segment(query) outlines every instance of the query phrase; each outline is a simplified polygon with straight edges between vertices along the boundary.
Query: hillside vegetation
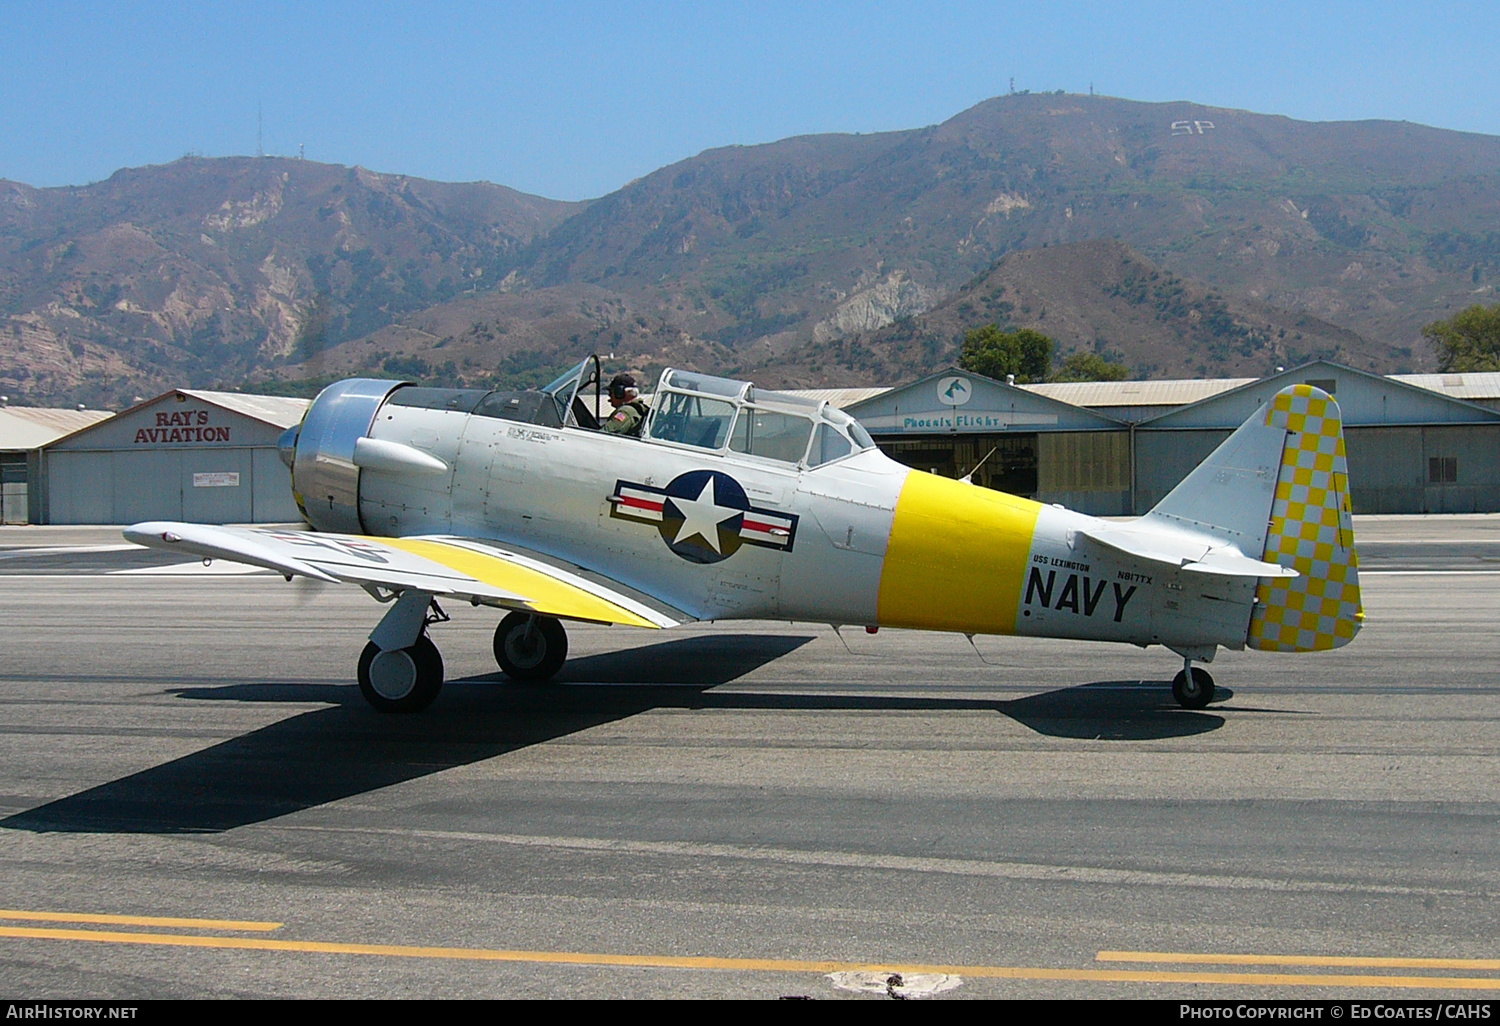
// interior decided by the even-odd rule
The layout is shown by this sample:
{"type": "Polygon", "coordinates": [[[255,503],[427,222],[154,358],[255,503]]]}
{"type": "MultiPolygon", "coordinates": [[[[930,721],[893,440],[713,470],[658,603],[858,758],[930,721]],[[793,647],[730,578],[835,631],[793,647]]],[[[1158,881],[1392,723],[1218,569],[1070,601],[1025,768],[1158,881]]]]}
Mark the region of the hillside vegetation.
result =
{"type": "Polygon", "coordinates": [[[1436,366],[1421,326],[1491,298],[1500,269],[1500,139],[1393,122],[1314,123],[1185,103],[1147,104],[1105,97],[1054,94],[996,97],[932,127],[871,135],[823,135],[706,151],[587,204],[558,203],[484,183],[453,185],[280,159],[185,160],[69,190],[0,184],[0,388],[33,401],[101,401],[185,382],[302,390],[349,371],[477,383],[530,381],[590,350],[615,354],[614,363],[648,371],[667,363],[756,376],[770,384],[826,385],[899,380],[950,362],[963,331],[987,323],[1042,330],[1068,352],[1109,352],[1141,376],[1261,373],[1317,355],[1388,373],[1436,366]]]}

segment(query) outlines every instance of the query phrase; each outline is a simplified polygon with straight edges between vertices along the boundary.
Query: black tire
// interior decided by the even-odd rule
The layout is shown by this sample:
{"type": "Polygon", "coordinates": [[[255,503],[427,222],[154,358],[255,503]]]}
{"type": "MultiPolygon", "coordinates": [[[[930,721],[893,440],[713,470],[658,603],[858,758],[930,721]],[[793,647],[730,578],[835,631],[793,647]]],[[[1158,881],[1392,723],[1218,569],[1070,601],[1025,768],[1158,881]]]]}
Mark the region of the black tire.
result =
{"type": "Polygon", "coordinates": [[[1195,666],[1192,670],[1192,679],[1190,683],[1186,671],[1179,671],[1173,680],[1173,696],[1180,706],[1189,709],[1203,709],[1213,700],[1215,691],[1213,678],[1206,670],[1195,666]]]}
{"type": "Polygon", "coordinates": [[[566,631],[556,618],[513,612],[505,617],[496,628],[492,650],[498,664],[510,679],[526,682],[541,682],[549,680],[559,671],[566,659],[568,647],[566,631]]]}
{"type": "Polygon", "coordinates": [[[417,713],[428,707],[436,698],[443,684],[444,668],[441,654],[425,632],[408,648],[383,652],[372,642],[367,645],[359,659],[357,677],[361,692],[372,707],[383,713],[417,713]]]}

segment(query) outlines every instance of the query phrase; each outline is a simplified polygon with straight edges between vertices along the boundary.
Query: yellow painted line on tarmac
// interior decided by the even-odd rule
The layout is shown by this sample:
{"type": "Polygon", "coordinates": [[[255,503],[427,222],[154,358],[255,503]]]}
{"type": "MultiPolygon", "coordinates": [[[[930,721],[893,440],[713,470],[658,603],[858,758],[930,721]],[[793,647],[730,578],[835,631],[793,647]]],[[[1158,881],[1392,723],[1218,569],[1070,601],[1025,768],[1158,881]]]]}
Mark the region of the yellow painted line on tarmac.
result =
{"type": "Polygon", "coordinates": [[[0,909],[0,920],[20,920],[126,926],[268,932],[279,929],[285,924],[277,922],[227,920],[75,913],[31,910],[0,909]]]}
{"type": "Polygon", "coordinates": [[[502,962],[637,967],[647,968],[812,973],[859,971],[948,974],[977,978],[1140,983],[1200,983],[1242,985],[1482,990],[1500,990],[1500,978],[1462,977],[1156,971],[858,962],[561,952],[281,940],[257,937],[223,937],[43,928],[0,927],[0,937],[203,948],[502,962]]]}
{"type": "Polygon", "coordinates": [[[1100,951],[1095,959],[1102,962],[1145,962],[1191,964],[1254,965],[1282,965],[1339,968],[1383,968],[1450,969],[1481,971],[1500,970],[1500,959],[1481,959],[1410,957],[1309,955],[1285,955],[1127,951],[1100,951]]]}

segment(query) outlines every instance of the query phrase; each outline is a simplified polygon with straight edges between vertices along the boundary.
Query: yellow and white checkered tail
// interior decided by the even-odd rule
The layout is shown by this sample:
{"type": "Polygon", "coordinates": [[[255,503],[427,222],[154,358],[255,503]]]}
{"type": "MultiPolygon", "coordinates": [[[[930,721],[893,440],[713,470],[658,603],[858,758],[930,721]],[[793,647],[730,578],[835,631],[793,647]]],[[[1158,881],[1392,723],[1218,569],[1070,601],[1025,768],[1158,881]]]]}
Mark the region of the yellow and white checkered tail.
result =
{"type": "Polygon", "coordinates": [[[1297,578],[1262,579],[1257,589],[1247,641],[1250,647],[1263,650],[1300,652],[1333,649],[1348,643],[1360,629],[1363,617],[1348,487],[1346,454],[1339,407],[1332,397],[1311,385],[1301,384],[1282,389],[1273,399],[1266,413],[1266,425],[1287,430],[1263,560],[1298,570],[1297,578]]]}

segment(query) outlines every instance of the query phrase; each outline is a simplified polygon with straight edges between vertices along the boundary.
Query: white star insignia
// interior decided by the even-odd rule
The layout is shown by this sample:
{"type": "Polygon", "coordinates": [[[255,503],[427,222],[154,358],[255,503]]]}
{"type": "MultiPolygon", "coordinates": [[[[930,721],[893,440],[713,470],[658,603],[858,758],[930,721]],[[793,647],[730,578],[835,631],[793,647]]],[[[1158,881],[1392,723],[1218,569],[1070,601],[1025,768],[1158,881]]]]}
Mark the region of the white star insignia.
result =
{"type": "Polygon", "coordinates": [[[674,544],[680,544],[696,535],[700,537],[717,553],[722,554],[718,534],[718,525],[744,511],[717,505],[714,490],[714,480],[711,476],[696,499],[688,499],[672,496],[671,500],[683,515],[684,521],[674,540],[674,544]]]}

